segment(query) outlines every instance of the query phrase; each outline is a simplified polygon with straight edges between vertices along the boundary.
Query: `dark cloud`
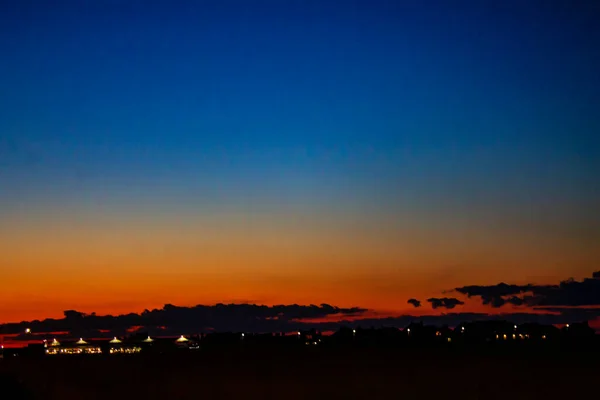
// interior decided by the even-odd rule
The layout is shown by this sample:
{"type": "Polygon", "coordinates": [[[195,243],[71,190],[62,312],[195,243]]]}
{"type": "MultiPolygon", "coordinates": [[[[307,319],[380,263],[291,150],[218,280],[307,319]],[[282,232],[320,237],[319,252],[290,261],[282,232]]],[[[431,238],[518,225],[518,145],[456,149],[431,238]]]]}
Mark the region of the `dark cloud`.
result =
{"type": "Polygon", "coordinates": [[[26,326],[34,332],[71,332],[77,336],[103,332],[120,335],[124,335],[134,327],[140,327],[155,334],[178,334],[186,332],[231,331],[258,332],[269,332],[290,331],[302,326],[304,320],[313,320],[333,316],[358,316],[368,310],[363,308],[339,308],[328,304],[314,305],[279,305],[269,306],[250,304],[219,304],[211,306],[201,305],[190,307],[180,307],[168,304],[161,309],[146,310],[138,314],[134,313],[116,316],[100,316],[93,314],[86,314],[73,310],[64,311],[64,318],[0,325],[0,332],[6,334],[23,332],[26,326]]]}
{"type": "Polygon", "coordinates": [[[421,322],[428,325],[445,326],[456,326],[465,322],[488,321],[507,321],[514,323],[562,324],[589,321],[600,318],[600,307],[539,307],[533,312],[491,314],[483,313],[449,313],[421,316],[404,315],[396,317],[378,318],[346,319],[322,322],[288,318],[285,313],[279,316],[280,310],[297,310],[307,308],[302,313],[323,315],[324,310],[334,311],[333,315],[360,316],[366,310],[358,308],[342,309],[331,306],[278,306],[272,307],[248,305],[250,310],[261,310],[254,314],[245,314],[246,306],[238,305],[219,305],[213,306],[184,307],[166,306],[162,309],[118,316],[96,316],[88,315],[70,310],[67,318],[0,325],[0,334],[20,334],[15,340],[25,340],[58,337],[103,337],[122,336],[135,331],[156,336],[178,335],[183,333],[222,332],[232,331],[257,332],[288,332],[313,328],[324,331],[336,330],[343,326],[350,327],[388,327],[403,328],[412,323],[421,322]],[[191,320],[198,307],[213,315],[199,322],[191,320]],[[27,335],[23,333],[26,328],[31,328],[33,333],[27,335]],[[54,332],[43,334],[36,334],[36,332],[54,332]],[[269,309],[268,314],[262,307],[269,309]]]}
{"type": "Polygon", "coordinates": [[[463,302],[458,299],[454,298],[449,298],[445,297],[443,298],[431,298],[427,299],[427,301],[432,304],[431,305],[433,309],[441,308],[452,309],[456,307],[458,305],[464,305],[464,302],[463,302]]]}
{"type": "Polygon", "coordinates": [[[533,285],[510,285],[502,282],[496,285],[484,286],[473,285],[455,288],[456,291],[469,297],[480,297],[484,305],[489,305],[495,308],[501,307],[507,303],[506,297],[510,297],[516,303],[518,297],[515,296],[532,290],[533,285]]]}
{"type": "Polygon", "coordinates": [[[421,301],[420,301],[417,299],[411,298],[406,302],[412,305],[416,308],[421,307],[421,301]]]}
{"type": "Polygon", "coordinates": [[[473,285],[456,288],[455,291],[470,297],[479,297],[483,304],[496,308],[501,307],[508,303],[519,306],[523,305],[528,306],[591,306],[600,305],[600,271],[592,273],[592,278],[586,278],[581,281],[577,281],[572,278],[561,282],[557,285],[536,285],[532,284],[522,285],[510,285],[502,282],[496,285],[483,286],[473,285]]]}

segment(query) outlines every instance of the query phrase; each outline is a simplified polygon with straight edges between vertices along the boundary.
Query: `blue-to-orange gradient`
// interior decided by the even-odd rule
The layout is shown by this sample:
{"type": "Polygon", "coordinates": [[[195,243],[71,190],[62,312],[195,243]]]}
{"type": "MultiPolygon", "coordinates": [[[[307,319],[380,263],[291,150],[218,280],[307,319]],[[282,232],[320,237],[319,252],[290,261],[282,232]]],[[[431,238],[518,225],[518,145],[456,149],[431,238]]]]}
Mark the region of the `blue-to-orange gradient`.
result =
{"type": "MultiPolygon", "coordinates": [[[[355,305],[387,313],[426,313],[405,303],[409,297],[425,298],[465,284],[553,282],[566,277],[586,277],[600,265],[600,73],[598,10],[591,2],[502,1],[178,1],[3,1],[0,10],[0,322],[59,317],[65,309],[102,313],[136,312],[168,303],[186,305],[235,302],[355,305]]],[[[479,303],[467,301],[462,311],[488,310],[479,303]]]]}

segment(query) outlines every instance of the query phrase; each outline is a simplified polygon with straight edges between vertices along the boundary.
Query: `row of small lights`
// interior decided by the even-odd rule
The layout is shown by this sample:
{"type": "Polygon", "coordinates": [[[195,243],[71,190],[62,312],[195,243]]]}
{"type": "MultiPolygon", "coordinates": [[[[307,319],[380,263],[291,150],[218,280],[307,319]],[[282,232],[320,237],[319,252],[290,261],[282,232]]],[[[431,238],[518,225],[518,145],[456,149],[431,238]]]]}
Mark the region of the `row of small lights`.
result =
{"type": "MultiPolygon", "coordinates": [[[[181,341],[186,341],[188,340],[183,334],[176,340],[181,341]]],[[[31,333],[31,328],[26,328],[25,331],[26,335],[31,333]]],[[[144,340],[150,342],[154,340],[149,336],[144,340]]],[[[59,344],[57,340],[53,338],[53,345],[57,345],[59,344]]],[[[463,325],[461,328],[461,333],[465,333],[465,328],[463,325]]],[[[435,336],[440,336],[442,332],[437,331],[435,336]]],[[[410,328],[406,328],[407,333],[410,334],[411,331],[410,328]]],[[[353,335],[356,335],[356,329],[352,329],[353,335]]],[[[116,336],[111,341],[119,341],[116,336]]],[[[296,335],[301,336],[301,332],[299,330],[296,335]]],[[[243,338],[245,337],[245,333],[241,333],[241,337],[243,338]]],[[[514,329],[517,330],[518,326],[514,324],[514,329]]],[[[569,324],[564,325],[568,330],[569,324]]],[[[84,342],[83,338],[80,338],[79,341],[84,342]]],[[[545,338],[545,335],[542,337],[545,338]]],[[[498,334],[497,337],[498,339],[498,334]]]]}

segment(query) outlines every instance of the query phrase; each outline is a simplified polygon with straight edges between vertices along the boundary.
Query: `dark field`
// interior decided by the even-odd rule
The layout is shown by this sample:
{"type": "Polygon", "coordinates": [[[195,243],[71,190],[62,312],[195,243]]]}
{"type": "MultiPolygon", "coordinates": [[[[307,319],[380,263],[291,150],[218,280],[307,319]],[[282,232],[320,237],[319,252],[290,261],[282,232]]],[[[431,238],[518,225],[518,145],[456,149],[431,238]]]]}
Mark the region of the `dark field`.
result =
{"type": "MultiPolygon", "coordinates": [[[[415,399],[565,399],[596,398],[598,394],[597,380],[600,375],[600,369],[597,354],[588,352],[566,353],[529,353],[484,350],[456,351],[444,350],[434,351],[363,349],[311,349],[306,351],[205,353],[151,356],[101,356],[29,359],[22,357],[0,360],[0,369],[4,382],[21,380],[32,399],[64,400],[157,399],[293,399],[326,398],[369,399],[392,398],[415,399]]],[[[6,391],[5,385],[1,399],[20,399],[6,391]]]]}

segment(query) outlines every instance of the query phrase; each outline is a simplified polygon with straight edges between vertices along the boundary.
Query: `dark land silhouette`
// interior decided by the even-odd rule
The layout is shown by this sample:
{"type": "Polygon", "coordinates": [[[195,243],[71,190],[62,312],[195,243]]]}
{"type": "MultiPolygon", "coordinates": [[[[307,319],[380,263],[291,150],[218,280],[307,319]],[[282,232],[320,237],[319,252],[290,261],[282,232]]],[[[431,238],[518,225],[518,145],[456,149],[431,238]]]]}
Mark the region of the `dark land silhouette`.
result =
{"type": "Polygon", "coordinates": [[[600,337],[584,322],[559,328],[550,325],[528,324],[516,325],[508,321],[482,321],[461,324],[453,329],[414,323],[403,328],[342,328],[328,336],[314,329],[288,334],[256,334],[237,332],[192,335],[181,338],[149,338],[142,332],[111,340],[58,341],[35,344],[19,349],[4,349],[4,358],[0,363],[3,394],[9,390],[22,393],[9,398],[46,399],[195,399],[199,398],[234,399],[376,398],[531,399],[587,398],[596,391],[595,380],[599,373],[600,337]],[[102,348],[100,353],[74,353],[47,355],[46,350],[53,348],[67,349],[102,348]],[[110,349],[139,347],[140,351],[133,354],[113,353],[110,349]]]}

